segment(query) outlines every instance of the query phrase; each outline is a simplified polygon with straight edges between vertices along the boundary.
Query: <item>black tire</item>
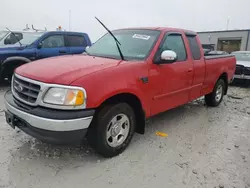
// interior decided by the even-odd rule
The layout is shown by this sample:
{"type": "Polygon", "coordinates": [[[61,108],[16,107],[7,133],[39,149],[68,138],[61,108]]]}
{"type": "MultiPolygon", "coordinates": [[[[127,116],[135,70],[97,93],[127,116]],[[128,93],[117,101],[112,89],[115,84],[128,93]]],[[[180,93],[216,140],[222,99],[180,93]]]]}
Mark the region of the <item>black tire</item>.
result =
{"type": "Polygon", "coordinates": [[[4,78],[3,71],[3,67],[0,67],[0,86],[4,85],[4,78]]]}
{"type": "Polygon", "coordinates": [[[250,80],[245,80],[244,86],[246,87],[246,88],[250,86],[250,80]]]}
{"type": "MultiPolygon", "coordinates": [[[[108,158],[113,157],[123,152],[128,146],[132,138],[135,131],[136,124],[136,120],[134,112],[132,108],[126,103],[117,103],[119,104],[105,106],[105,107],[101,109],[95,117],[88,131],[87,136],[88,141],[93,148],[104,157],[108,158]],[[120,145],[115,147],[111,147],[108,142],[110,141],[107,138],[107,132],[108,130],[112,131],[110,127],[114,127],[111,122],[114,118],[119,116],[120,114],[124,114],[127,119],[126,123],[126,125],[128,120],[129,122],[129,129],[127,129],[127,136],[123,138],[124,140],[120,145]]],[[[120,124],[120,127],[123,127],[123,124],[120,124]]],[[[117,139],[119,135],[118,134],[117,139]]]]}
{"type": "Polygon", "coordinates": [[[212,93],[205,95],[205,101],[208,106],[216,107],[217,106],[222,102],[223,98],[225,93],[226,85],[224,81],[225,80],[219,79],[215,85],[214,89],[213,89],[212,93]],[[221,94],[221,98],[217,97],[217,94],[216,94],[220,87],[222,88],[221,94]]]}
{"type": "Polygon", "coordinates": [[[9,85],[11,84],[12,76],[13,76],[14,68],[12,68],[13,70],[10,70],[5,67],[3,67],[0,71],[0,84],[5,85],[9,85]]]}

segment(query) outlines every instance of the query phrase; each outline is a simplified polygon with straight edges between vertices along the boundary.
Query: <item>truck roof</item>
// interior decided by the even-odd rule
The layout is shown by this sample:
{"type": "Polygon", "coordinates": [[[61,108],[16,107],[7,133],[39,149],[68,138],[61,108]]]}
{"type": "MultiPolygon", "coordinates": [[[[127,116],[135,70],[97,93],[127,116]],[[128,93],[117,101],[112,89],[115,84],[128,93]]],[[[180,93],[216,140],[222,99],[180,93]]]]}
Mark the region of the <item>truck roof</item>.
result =
{"type": "Polygon", "coordinates": [[[84,35],[82,34],[87,35],[87,33],[81,32],[67,31],[46,31],[46,33],[50,33],[61,34],[67,33],[68,34],[79,34],[84,35]]]}
{"type": "Polygon", "coordinates": [[[168,31],[183,32],[188,33],[192,34],[191,33],[196,35],[197,33],[191,30],[182,29],[178,28],[164,27],[129,27],[127,28],[117,29],[115,30],[120,30],[125,29],[123,30],[128,29],[142,29],[155,30],[164,31],[168,31]]]}

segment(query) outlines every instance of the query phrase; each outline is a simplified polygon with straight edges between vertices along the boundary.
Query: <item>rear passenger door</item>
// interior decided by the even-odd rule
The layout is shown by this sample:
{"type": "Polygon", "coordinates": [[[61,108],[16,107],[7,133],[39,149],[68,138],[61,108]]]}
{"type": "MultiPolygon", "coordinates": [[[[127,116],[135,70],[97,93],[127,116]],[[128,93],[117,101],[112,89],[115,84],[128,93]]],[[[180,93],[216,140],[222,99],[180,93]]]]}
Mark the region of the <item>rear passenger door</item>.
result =
{"type": "Polygon", "coordinates": [[[37,55],[38,59],[51,57],[56,56],[65,55],[69,54],[69,50],[65,45],[64,35],[62,34],[53,34],[47,36],[41,40],[38,47],[38,51],[37,55]]]}
{"type": "Polygon", "coordinates": [[[80,54],[84,52],[87,45],[87,43],[85,37],[82,35],[66,34],[65,38],[66,40],[66,46],[69,47],[69,53],[72,54],[80,54]]]}
{"type": "Polygon", "coordinates": [[[204,57],[202,54],[203,52],[202,47],[199,42],[198,39],[197,35],[193,34],[186,34],[187,40],[188,38],[188,43],[190,47],[191,54],[191,58],[193,62],[193,75],[194,73],[192,87],[190,91],[190,96],[189,94],[190,100],[191,100],[195,99],[201,96],[202,88],[205,77],[205,73],[206,71],[205,66],[206,68],[204,57]]]}

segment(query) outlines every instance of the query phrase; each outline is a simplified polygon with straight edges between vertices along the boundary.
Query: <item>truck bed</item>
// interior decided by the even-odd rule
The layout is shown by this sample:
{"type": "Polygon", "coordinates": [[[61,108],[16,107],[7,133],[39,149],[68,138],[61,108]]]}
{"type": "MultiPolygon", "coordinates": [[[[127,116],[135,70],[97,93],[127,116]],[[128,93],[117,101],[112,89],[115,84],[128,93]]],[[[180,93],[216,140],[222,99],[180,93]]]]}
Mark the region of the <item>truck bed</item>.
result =
{"type": "Polygon", "coordinates": [[[221,75],[221,72],[224,72],[228,78],[228,83],[232,79],[235,71],[236,65],[236,60],[234,56],[235,55],[214,55],[206,56],[204,57],[206,65],[206,70],[204,84],[203,89],[203,93],[204,95],[209,93],[213,90],[215,82],[221,75]]]}

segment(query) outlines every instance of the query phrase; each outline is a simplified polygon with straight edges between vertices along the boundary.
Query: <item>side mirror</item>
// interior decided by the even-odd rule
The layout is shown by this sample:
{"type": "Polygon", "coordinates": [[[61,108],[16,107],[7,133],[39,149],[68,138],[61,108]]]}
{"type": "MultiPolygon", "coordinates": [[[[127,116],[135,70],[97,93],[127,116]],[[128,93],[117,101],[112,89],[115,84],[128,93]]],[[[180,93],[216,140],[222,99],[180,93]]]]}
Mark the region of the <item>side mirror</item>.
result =
{"type": "Polygon", "coordinates": [[[88,48],[89,50],[90,46],[86,46],[85,48],[85,52],[88,53],[88,48]]]}
{"type": "Polygon", "coordinates": [[[161,54],[161,55],[156,58],[154,62],[154,64],[166,64],[175,62],[177,59],[177,55],[174,51],[170,50],[164,50],[161,54]]]}
{"type": "Polygon", "coordinates": [[[41,42],[39,42],[37,47],[38,49],[42,48],[43,43],[41,42]]]}
{"type": "Polygon", "coordinates": [[[176,61],[177,59],[177,55],[174,51],[170,50],[164,50],[161,54],[161,58],[160,58],[163,63],[172,63],[176,61]]]}

